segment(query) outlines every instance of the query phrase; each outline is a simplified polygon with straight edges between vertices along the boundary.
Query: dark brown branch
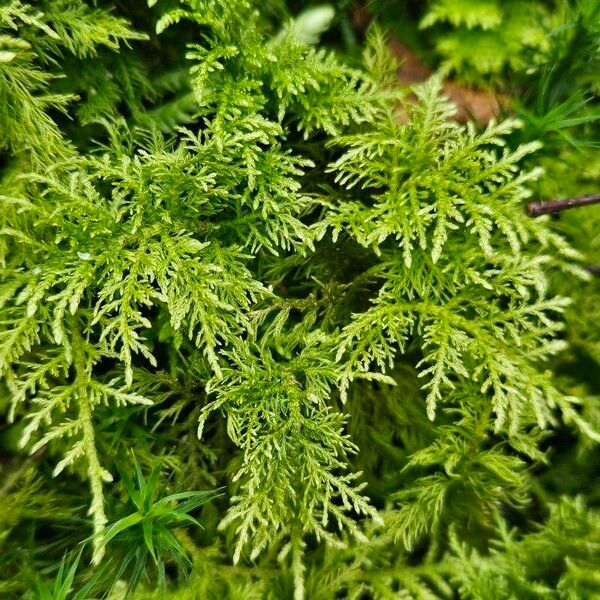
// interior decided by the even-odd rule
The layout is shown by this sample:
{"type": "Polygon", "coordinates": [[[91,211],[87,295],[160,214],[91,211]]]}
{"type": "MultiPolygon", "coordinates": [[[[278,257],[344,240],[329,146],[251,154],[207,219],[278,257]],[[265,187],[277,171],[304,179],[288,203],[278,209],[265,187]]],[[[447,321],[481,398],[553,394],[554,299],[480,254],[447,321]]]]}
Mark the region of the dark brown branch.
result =
{"type": "Polygon", "coordinates": [[[600,203],[600,193],[595,194],[587,194],[570,198],[547,201],[537,201],[528,203],[526,208],[529,215],[533,217],[560,212],[572,208],[600,203]]]}
{"type": "Polygon", "coordinates": [[[593,275],[600,276],[600,264],[596,264],[594,265],[589,265],[585,267],[586,270],[593,275]]]}

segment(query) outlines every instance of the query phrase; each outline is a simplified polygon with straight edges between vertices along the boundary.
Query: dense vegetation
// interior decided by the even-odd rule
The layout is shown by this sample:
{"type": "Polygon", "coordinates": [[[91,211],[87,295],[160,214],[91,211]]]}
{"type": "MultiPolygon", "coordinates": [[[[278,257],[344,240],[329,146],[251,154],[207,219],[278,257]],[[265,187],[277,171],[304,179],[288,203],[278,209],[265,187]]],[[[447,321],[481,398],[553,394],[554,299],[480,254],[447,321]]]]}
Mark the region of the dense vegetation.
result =
{"type": "Polygon", "coordinates": [[[600,4],[596,1],[390,0],[367,3],[362,12],[374,20],[364,37],[350,2],[319,4],[279,0],[37,0],[3,0],[0,10],[0,597],[81,600],[106,597],[228,599],[547,598],[584,599],[600,597],[600,458],[600,233],[600,210],[596,205],[532,219],[525,210],[527,202],[599,191],[600,4]],[[503,97],[498,121],[459,123],[442,89],[446,77],[503,97]],[[415,85],[401,85],[388,43],[394,35],[437,74],[415,85]]]}

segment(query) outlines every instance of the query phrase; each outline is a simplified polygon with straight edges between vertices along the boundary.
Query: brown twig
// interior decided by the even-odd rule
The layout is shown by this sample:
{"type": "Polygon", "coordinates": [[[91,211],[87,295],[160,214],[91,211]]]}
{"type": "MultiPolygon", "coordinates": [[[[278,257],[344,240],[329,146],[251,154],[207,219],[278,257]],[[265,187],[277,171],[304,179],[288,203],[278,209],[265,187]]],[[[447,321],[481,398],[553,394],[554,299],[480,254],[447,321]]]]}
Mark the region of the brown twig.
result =
{"type": "Polygon", "coordinates": [[[600,276],[600,264],[596,264],[594,265],[588,265],[584,268],[591,274],[596,276],[600,276]]]}
{"type": "Polygon", "coordinates": [[[547,201],[537,201],[528,203],[526,209],[528,214],[533,217],[550,214],[573,208],[600,203],[600,193],[595,194],[587,194],[570,198],[547,201]]]}
{"type": "MultiPolygon", "coordinates": [[[[595,194],[587,194],[570,198],[553,200],[554,201],[538,201],[527,203],[526,210],[531,217],[535,217],[560,212],[564,210],[600,203],[600,193],[595,194]]],[[[593,275],[600,276],[600,265],[588,265],[583,268],[593,275]]]]}

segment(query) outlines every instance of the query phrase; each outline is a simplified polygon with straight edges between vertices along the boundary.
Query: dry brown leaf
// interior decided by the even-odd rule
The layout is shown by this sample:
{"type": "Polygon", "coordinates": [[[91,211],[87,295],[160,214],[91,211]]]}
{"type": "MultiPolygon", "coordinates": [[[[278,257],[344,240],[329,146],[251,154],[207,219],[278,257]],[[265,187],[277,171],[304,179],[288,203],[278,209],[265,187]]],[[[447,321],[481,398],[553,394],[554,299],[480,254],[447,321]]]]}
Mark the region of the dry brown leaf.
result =
{"type": "MultiPolygon", "coordinates": [[[[478,123],[484,125],[500,114],[501,104],[505,107],[508,101],[506,97],[498,95],[491,91],[468,87],[447,78],[443,84],[444,92],[457,108],[456,120],[463,123],[472,118],[478,123]]],[[[407,85],[418,83],[425,80],[433,74],[433,70],[429,67],[406,45],[390,33],[389,40],[389,48],[391,52],[401,63],[398,73],[398,77],[401,82],[407,85]]],[[[356,31],[361,34],[365,32],[371,20],[371,16],[364,7],[356,7],[352,12],[352,20],[356,31]]]]}

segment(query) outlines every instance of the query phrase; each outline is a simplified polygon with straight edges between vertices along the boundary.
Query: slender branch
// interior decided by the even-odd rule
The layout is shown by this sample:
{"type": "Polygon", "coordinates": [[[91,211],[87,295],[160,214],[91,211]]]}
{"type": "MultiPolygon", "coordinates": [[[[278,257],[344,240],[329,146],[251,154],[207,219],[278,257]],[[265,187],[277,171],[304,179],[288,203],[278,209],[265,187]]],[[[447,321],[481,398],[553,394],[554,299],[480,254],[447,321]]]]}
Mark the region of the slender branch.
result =
{"type": "Polygon", "coordinates": [[[600,276],[600,264],[595,264],[593,265],[589,265],[585,267],[586,270],[593,275],[600,276]]]}
{"type": "Polygon", "coordinates": [[[528,214],[533,217],[560,212],[564,210],[593,204],[600,203],[600,193],[594,194],[587,194],[570,198],[547,201],[537,201],[528,203],[526,209],[528,214]]]}
{"type": "Polygon", "coordinates": [[[93,408],[88,392],[87,385],[90,379],[89,367],[86,361],[83,338],[76,324],[72,328],[72,342],[75,372],[78,384],[79,418],[81,422],[82,440],[88,467],[87,472],[92,497],[92,501],[88,512],[92,517],[94,531],[92,564],[98,565],[104,555],[103,534],[108,520],[104,511],[103,483],[112,481],[112,477],[101,465],[99,460],[95,442],[95,430],[92,418],[93,408]]]}

